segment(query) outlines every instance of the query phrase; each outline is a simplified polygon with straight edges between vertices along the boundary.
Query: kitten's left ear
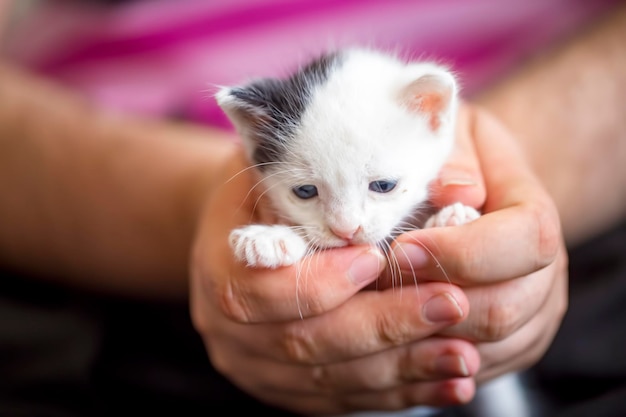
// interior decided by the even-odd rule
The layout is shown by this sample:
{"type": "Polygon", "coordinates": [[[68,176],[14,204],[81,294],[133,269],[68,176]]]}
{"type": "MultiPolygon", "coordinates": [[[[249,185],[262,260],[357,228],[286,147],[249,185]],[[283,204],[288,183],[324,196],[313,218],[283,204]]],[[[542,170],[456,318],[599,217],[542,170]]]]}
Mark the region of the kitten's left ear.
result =
{"type": "Polygon", "coordinates": [[[434,68],[434,70],[424,74],[413,81],[402,91],[401,100],[410,110],[426,117],[430,128],[435,132],[439,132],[442,126],[452,126],[455,116],[457,96],[457,86],[456,81],[450,72],[439,68],[434,68]]]}

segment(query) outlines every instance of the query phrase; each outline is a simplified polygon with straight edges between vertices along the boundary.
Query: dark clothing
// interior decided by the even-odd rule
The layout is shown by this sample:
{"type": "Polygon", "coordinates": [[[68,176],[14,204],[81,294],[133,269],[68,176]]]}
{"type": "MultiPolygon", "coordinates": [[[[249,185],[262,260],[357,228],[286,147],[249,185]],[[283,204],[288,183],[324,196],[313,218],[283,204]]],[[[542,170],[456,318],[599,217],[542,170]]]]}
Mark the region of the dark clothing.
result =
{"type": "Polygon", "coordinates": [[[626,416],[626,222],[619,227],[570,251],[570,294],[568,311],[556,337],[544,358],[533,370],[533,376],[539,389],[547,393],[554,404],[565,409],[562,416],[626,416]]]}
{"type": "Polygon", "coordinates": [[[263,407],[240,391],[212,369],[200,338],[191,325],[187,305],[152,304],[113,298],[102,299],[82,292],[74,292],[37,282],[5,275],[0,278],[0,416],[67,417],[144,415],[205,416],[215,415],[218,409],[226,406],[230,413],[250,408],[263,411],[263,407]]]}

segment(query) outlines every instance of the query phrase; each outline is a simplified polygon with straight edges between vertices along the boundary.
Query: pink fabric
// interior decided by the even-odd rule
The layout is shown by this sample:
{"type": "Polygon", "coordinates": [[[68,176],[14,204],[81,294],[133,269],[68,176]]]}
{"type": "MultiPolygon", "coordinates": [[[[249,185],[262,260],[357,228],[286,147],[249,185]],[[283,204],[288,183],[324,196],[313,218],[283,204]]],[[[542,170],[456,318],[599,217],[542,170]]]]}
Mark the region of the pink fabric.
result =
{"type": "Polygon", "coordinates": [[[605,10],[614,0],[415,0],[232,0],[219,2],[202,0],[142,0],[115,7],[97,7],[78,2],[46,2],[18,24],[3,53],[11,59],[73,87],[105,106],[121,111],[160,116],[175,115],[220,126],[229,126],[211,97],[217,86],[237,83],[255,76],[284,75],[301,62],[326,49],[349,45],[367,45],[400,52],[406,56],[432,59],[449,64],[459,75],[466,95],[475,91],[503,72],[509,70],[527,55],[577,28],[592,16],[605,10]]]}

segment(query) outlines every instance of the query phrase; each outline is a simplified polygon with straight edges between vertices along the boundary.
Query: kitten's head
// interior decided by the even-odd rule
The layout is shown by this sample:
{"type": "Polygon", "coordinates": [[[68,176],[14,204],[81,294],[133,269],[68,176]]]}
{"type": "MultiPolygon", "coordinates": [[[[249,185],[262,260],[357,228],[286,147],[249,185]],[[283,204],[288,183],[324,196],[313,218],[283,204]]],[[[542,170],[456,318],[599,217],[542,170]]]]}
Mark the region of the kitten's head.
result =
{"type": "Polygon", "coordinates": [[[293,226],[315,247],[322,248],[379,242],[398,231],[419,205],[427,200],[429,182],[435,178],[453,145],[455,116],[457,104],[457,87],[453,76],[445,68],[429,63],[404,63],[389,56],[367,50],[356,49],[322,56],[286,79],[263,79],[238,87],[223,88],[217,95],[218,102],[232,121],[242,138],[251,162],[256,165],[263,185],[282,219],[293,226]]]}

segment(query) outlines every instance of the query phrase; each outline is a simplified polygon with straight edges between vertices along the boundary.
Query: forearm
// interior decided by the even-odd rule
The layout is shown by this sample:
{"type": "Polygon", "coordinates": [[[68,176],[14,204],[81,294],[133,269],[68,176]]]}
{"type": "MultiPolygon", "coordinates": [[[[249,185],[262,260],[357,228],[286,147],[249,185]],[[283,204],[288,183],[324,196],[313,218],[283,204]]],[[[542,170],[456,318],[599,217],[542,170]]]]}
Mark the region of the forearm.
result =
{"type": "Polygon", "coordinates": [[[189,251],[198,210],[211,186],[212,173],[234,148],[232,143],[207,130],[154,122],[126,120],[120,116],[100,112],[62,90],[0,65],[0,220],[0,266],[54,279],[62,279],[88,288],[148,296],[186,294],[189,251]]]}
{"type": "Polygon", "coordinates": [[[576,244],[609,227],[626,216],[626,118],[624,114],[626,107],[626,50],[623,43],[626,38],[626,7],[621,6],[609,18],[552,53],[540,57],[511,78],[496,86],[476,99],[502,120],[519,138],[536,169],[559,208],[567,244],[576,244]]]}

